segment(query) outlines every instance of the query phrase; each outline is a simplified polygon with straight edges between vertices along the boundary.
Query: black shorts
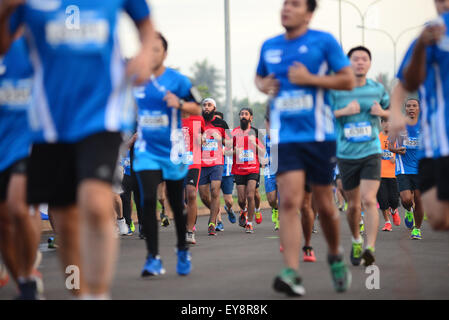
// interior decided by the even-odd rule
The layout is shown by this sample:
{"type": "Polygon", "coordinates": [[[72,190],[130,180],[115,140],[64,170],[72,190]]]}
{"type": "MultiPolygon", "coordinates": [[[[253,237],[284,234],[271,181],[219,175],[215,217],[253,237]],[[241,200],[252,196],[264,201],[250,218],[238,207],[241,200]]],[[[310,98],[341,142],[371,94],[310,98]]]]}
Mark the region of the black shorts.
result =
{"type": "Polygon", "coordinates": [[[87,137],[80,141],[75,143],[37,144],[33,145],[28,168],[27,200],[29,204],[47,203],[56,206],[64,206],[76,204],[77,190],[79,183],[86,179],[93,179],[102,181],[111,184],[114,182],[119,153],[119,149],[122,142],[121,134],[117,132],[100,132],[87,137]]]}
{"type": "Polygon", "coordinates": [[[234,175],[234,181],[236,185],[247,185],[248,181],[251,180],[255,180],[256,182],[256,186],[259,182],[260,176],[258,173],[251,173],[247,175],[234,175]]]}
{"type": "Polygon", "coordinates": [[[193,186],[197,189],[199,184],[199,181],[201,173],[201,168],[191,168],[193,169],[189,169],[187,174],[184,180],[184,187],[188,185],[192,185],[193,186]]]}
{"type": "Polygon", "coordinates": [[[399,195],[398,186],[396,178],[382,178],[380,186],[377,195],[377,200],[379,204],[381,210],[384,211],[390,208],[395,209],[399,206],[399,195]]]}
{"type": "Polygon", "coordinates": [[[380,180],[381,162],[381,154],[376,154],[360,159],[338,159],[338,166],[340,170],[342,180],[343,190],[348,191],[353,190],[359,186],[361,180],[380,180]]]}
{"type": "Polygon", "coordinates": [[[437,189],[437,196],[439,200],[445,201],[449,201],[449,181],[448,177],[449,167],[449,157],[444,157],[436,159],[422,159],[419,164],[419,188],[422,194],[428,191],[435,186],[437,189]]]}
{"type": "Polygon", "coordinates": [[[0,202],[2,202],[6,201],[8,188],[11,177],[14,174],[20,174],[24,175],[26,174],[28,158],[24,158],[17,161],[3,171],[0,171],[0,202]]]}
{"type": "Polygon", "coordinates": [[[419,188],[419,178],[418,174],[400,174],[396,176],[398,182],[399,192],[410,190],[411,191],[420,189],[419,188]]]}

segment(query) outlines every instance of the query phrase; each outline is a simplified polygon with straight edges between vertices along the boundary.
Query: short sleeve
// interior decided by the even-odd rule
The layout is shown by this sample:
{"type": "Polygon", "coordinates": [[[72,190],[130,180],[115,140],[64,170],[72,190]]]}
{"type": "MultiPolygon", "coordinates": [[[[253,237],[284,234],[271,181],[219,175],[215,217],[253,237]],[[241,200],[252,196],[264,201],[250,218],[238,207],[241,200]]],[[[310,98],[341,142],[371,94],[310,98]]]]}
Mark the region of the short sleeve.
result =
{"type": "Polygon", "coordinates": [[[150,16],[150,9],[146,1],[144,0],[125,0],[124,5],[124,9],[136,23],[150,16]]]}
{"type": "Polygon", "coordinates": [[[383,109],[387,109],[389,107],[390,103],[390,97],[387,91],[384,87],[382,84],[382,86],[383,92],[382,97],[379,103],[383,109]]]}
{"type": "Polygon", "coordinates": [[[256,73],[258,76],[265,77],[268,75],[268,72],[264,58],[264,50],[265,44],[264,44],[261,49],[259,60],[256,73]]]}
{"type": "Polygon", "coordinates": [[[344,68],[350,66],[350,63],[348,58],[344,52],[340,45],[337,41],[331,34],[327,34],[326,49],[325,47],[327,60],[330,69],[335,72],[338,72],[344,68]]]}

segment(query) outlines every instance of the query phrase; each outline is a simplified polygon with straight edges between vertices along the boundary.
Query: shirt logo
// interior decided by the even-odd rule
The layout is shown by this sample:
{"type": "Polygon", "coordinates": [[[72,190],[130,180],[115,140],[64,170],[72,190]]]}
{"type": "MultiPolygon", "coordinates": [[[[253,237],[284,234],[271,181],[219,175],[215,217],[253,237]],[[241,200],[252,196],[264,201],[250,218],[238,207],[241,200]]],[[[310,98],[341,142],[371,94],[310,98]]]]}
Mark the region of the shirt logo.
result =
{"type": "Polygon", "coordinates": [[[58,9],[61,5],[61,0],[29,0],[29,4],[33,9],[43,11],[53,11],[58,9]]]}
{"type": "Polygon", "coordinates": [[[306,45],[302,45],[298,50],[299,53],[304,54],[308,52],[308,49],[306,45]]]}
{"type": "Polygon", "coordinates": [[[279,64],[282,60],[281,56],[282,54],[282,50],[270,50],[266,51],[264,56],[267,63],[274,64],[279,64]]]}

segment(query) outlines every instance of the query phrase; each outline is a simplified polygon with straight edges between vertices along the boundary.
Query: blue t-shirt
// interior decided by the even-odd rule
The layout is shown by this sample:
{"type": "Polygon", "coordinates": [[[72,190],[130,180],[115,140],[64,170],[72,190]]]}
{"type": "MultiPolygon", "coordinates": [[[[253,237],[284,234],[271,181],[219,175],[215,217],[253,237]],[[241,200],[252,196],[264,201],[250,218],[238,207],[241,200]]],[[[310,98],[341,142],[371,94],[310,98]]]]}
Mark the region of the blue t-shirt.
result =
{"type": "Polygon", "coordinates": [[[130,158],[130,152],[128,149],[126,156],[124,157],[122,157],[120,165],[123,167],[124,173],[124,174],[129,176],[131,175],[130,158]]]}
{"type": "Polygon", "coordinates": [[[272,154],[272,149],[275,148],[277,150],[276,146],[273,146],[270,137],[266,134],[264,141],[265,147],[266,153],[265,151],[264,159],[268,159],[267,163],[263,169],[263,175],[267,178],[274,178],[276,177],[277,167],[275,164],[277,163],[277,154],[275,155],[272,154]]]}
{"type": "Polygon", "coordinates": [[[222,176],[225,177],[230,176],[232,175],[231,171],[232,171],[233,160],[233,156],[224,156],[224,168],[222,176]]]}
{"type": "Polygon", "coordinates": [[[329,91],[329,101],[334,111],[345,108],[351,102],[355,100],[360,104],[360,113],[353,115],[340,117],[336,119],[337,135],[337,157],[343,159],[360,159],[375,154],[381,154],[381,149],[380,142],[378,138],[379,132],[379,117],[370,114],[371,108],[375,101],[379,103],[383,109],[388,108],[390,101],[389,96],[383,85],[368,78],[366,84],[361,87],[356,87],[351,91],[329,91]]]}
{"type": "MultiPolygon", "coordinates": [[[[427,74],[425,82],[420,86],[419,91],[420,101],[422,132],[419,157],[433,158],[437,158],[449,155],[449,74],[447,70],[449,70],[449,13],[446,13],[441,16],[446,26],[446,33],[439,43],[426,48],[426,70],[427,74]]],[[[401,81],[404,81],[403,73],[411,58],[416,44],[416,39],[411,45],[406,54],[402,62],[399,70],[397,76],[401,81]]]]}
{"type": "Polygon", "coordinates": [[[397,142],[397,147],[406,147],[406,151],[405,155],[397,154],[396,159],[396,166],[395,173],[396,175],[403,174],[418,174],[418,167],[419,157],[418,159],[420,144],[419,146],[420,127],[421,125],[419,120],[414,126],[407,125],[405,130],[400,136],[397,142]]]}
{"type": "Polygon", "coordinates": [[[32,106],[32,128],[35,133],[33,137],[33,142],[75,142],[95,133],[105,131],[121,131],[124,127],[123,119],[129,119],[132,108],[124,102],[128,93],[124,62],[121,57],[118,44],[117,23],[120,11],[125,10],[135,22],[139,22],[148,17],[150,12],[146,0],[29,0],[23,5],[19,6],[10,19],[11,31],[15,30],[23,23],[26,27],[26,36],[30,49],[30,55],[36,77],[34,92],[36,102],[32,106]]]}
{"type": "Polygon", "coordinates": [[[328,103],[324,89],[310,86],[301,86],[290,83],[288,77],[288,70],[295,62],[299,62],[306,66],[309,71],[316,75],[327,75],[332,71],[337,72],[350,65],[349,60],[336,40],[331,34],[315,30],[308,30],[305,34],[290,40],[286,39],[284,34],[275,37],[268,40],[263,44],[257,69],[257,75],[265,77],[272,73],[280,83],[280,88],[278,94],[270,103],[270,125],[273,130],[271,136],[273,143],[309,142],[320,141],[335,141],[334,117],[328,103]]]}
{"type": "Polygon", "coordinates": [[[181,99],[188,101],[192,101],[190,90],[192,86],[189,79],[175,70],[170,68],[166,68],[163,74],[156,78],[152,79],[143,86],[135,88],[134,94],[138,108],[138,137],[134,147],[135,155],[133,165],[134,171],[140,171],[148,169],[145,160],[150,158],[155,161],[175,164],[183,164],[185,149],[185,142],[182,130],[182,122],[180,110],[175,108],[169,108],[163,99],[168,91],[174,94],[181,99]]]}
{"type": "Polygon", "coordinates": [[[27,45],[23,37],[13,42],[10,48],[3,58],[0,57],[0,171],[5,170],[15,162],[28,156],[29,155],[31,140],[28,119],[28,111],[32,97],[33,75],[33,69],[28,57],[28,50],[27,45]]]}

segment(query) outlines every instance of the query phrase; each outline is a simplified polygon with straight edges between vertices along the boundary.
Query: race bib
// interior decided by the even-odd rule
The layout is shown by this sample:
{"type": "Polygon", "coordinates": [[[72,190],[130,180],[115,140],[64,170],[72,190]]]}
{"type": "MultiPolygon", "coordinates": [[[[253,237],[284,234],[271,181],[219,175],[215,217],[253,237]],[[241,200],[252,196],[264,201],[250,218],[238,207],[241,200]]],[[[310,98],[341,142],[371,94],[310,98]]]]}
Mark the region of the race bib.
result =
{"type": "Polygon", "coordinates": [[[23,80],[16,83],[14,83],[7,81],[0,83],[0,105],[4,105],[14,107],[23,106],[27,106],[31,101],[31,81],[23,80]]]}
{"type": "Polygon", "coordinates": [[[394,155],[391,151],[387,150],[382,150],[382,160],[390,160],[392,159],[394,155]]]}
{"type": "Polygon", "coordinates": [[[139,124],[141,128],[146,129],[157,129],[161,128],[168,127],[169,123],[168,115],[164,114],[147,114],[145,115],[141,115],[139,118],[139,124]]]}
{"type": "Polygon", "coordinates": [[[274,105],[276,110],[283,111],[290,111],[303,112],[312,111],[314,104],[314,100],[312,94],[306,94],[302,91],[288,91],[290,92],[285,92],[280,96],[275,99],[274,105]]]}
{"type": "Polygon", "coordinates": [[[218,144],[216,140],[214,139],[205,139],[207,140],[203,143],[202,148],[203,151],[217,151],[218,149],[218,144]]]}
{"type": "Polygon", "coordinates": [[[242,162],[250,162],[254,161],[254,154],[253,150],[242,150],[239,154],[239,161],[242,162]]]}
{"type": "Polygon", "coordinates": [[[183,155],[183,164],[189,165],[193,164],[193,152],[185,152],[183,155]]]}
{"type": "Polygon", "coordinates": [[[404,140],[404,144],[403,145],[408,149],[418,149],[419,147],[419,140],[418,138],[414,138],[408,137],[408,138],[404,140]]]}
{"type": "Polygon", "coordinates": [[[359,122],[355,123],[349,123],[345,124],[344,129],[344,135],[346,139],[350,142],[356,143],[369,141],[373,138],[371,138],[372,132],[372,128],[370,122],[359,122]]]}

